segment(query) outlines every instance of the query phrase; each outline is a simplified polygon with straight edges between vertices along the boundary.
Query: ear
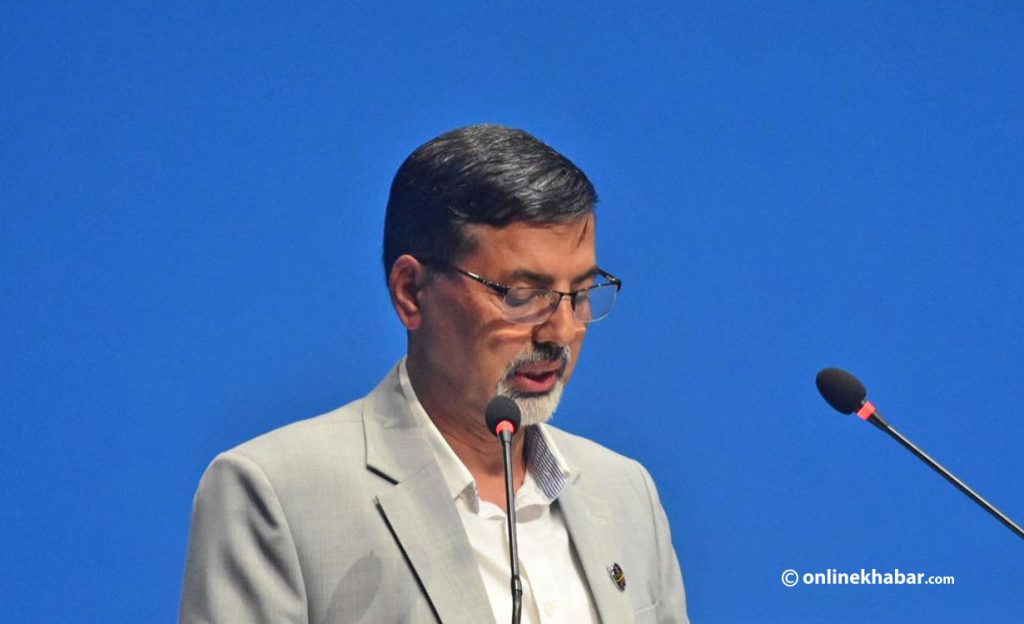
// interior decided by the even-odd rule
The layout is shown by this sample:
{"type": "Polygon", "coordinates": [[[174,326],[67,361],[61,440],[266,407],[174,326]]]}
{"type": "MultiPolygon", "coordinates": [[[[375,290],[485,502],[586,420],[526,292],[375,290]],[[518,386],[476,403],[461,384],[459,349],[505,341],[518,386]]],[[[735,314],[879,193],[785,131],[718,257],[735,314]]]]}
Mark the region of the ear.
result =
{"type": "Polygon", "coordinates": [[[389,289],[393,305],[402,324],[410,331],[418,329],[422,323],[422,314],[420,302],[421,289],[425,281],[427,268],[413,256],[405,254],[398,257],[393,264],[389,276],[389,289]]]}

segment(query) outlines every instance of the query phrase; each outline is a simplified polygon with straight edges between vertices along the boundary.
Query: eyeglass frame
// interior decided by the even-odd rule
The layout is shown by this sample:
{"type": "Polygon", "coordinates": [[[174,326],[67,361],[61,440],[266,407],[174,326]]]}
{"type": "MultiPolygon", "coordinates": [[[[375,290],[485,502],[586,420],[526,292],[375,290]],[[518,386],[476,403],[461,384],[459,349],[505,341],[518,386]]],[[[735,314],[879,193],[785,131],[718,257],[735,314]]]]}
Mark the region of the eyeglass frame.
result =
{"type": "Polygon", "coordinates": [[[608,284],[597,284],[569,292],[558,291],[554,289],[508,286],[483,277],[479,275],[461,268],[451,263],[417,258],[422,263],[428,266],[435,266],[452,270],[489,288],[504,298],[513,289],[535,290],[558,294],[559,298],[555,304],[551,306],[550,311],[544,320],[533,323],[520,323],[516,321],[508,321],[513,323],[533,326],[540,325],[548,321],[554,314],[560,305],[563,298],[568,297],[573,314],[573,318],[582,323],[587,324],[602,320],[610,315],[611,309],[605,316],[587,321],[581,321],[576,315],[576,295],[600,287],[615,286],[616,298],[622,287],[622,280],[604,270],[599,267],[595,267],[596,275],[608,280],[608,284]]]}

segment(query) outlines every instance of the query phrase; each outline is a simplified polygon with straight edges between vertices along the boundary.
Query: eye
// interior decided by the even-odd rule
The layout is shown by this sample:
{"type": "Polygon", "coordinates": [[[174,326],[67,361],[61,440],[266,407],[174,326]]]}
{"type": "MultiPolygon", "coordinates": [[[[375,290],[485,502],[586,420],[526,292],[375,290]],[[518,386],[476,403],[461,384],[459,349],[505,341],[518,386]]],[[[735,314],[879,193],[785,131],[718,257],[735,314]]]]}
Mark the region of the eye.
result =
{"type": "Polygon", "coordinates": [[[504,300],[507,305],[511,307],[521,307],[534,305],[539,301],[543,300],[547,291],[541,289],[511,288],[505,295],[504,300]]]}

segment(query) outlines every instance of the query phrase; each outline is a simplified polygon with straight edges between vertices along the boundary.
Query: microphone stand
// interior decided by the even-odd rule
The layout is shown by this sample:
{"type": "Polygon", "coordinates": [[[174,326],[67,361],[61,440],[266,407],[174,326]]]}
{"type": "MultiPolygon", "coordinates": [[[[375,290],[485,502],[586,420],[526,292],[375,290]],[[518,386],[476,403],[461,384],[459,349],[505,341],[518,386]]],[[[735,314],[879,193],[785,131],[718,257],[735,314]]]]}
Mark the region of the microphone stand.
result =
{"type": "Polygon", "coordinates": [[[521,618],[522,584],[520,575],[516,527],[516,513],[514,501],[513,472],[511,447],[512,427],[499,427],[498,436],[501,442],[503,455],[505,479],[509,549],[510,555],[512,606],[512,624],[520,624],[521,618]]]}
{"type": "Polygon", "coordinates": [[[861,410],[868,410],[869,414],[865,419],[889,435],[932,468],[966,495],[991,514],[1020,537],[1024,539],[1024,530],[1012,520],[983,498],[917,446],[892,427],[880,414],[869,401],[865,401],[861,410]]]}

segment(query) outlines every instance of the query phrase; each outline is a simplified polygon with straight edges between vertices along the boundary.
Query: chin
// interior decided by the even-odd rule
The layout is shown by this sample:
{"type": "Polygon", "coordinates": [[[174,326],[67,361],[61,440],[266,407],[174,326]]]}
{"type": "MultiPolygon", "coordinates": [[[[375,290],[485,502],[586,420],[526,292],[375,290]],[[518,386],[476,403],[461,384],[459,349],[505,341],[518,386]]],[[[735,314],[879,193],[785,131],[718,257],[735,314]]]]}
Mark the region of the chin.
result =
{"type": "Polygon", "coordinates": [[[503,384],[499,384],[498,393],[513,398],[519,406],[521,413],[521,426],[533,425],[549,421],[553,416],[559,404],[564,388],[564,382],[560,379],[549,391],[539,394],[528,394],[517,392],[503,384]]]}

